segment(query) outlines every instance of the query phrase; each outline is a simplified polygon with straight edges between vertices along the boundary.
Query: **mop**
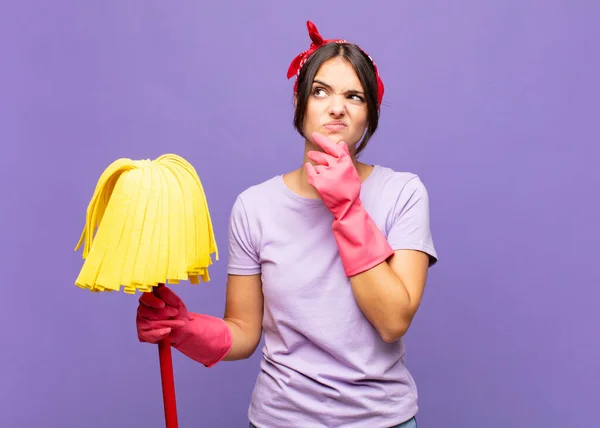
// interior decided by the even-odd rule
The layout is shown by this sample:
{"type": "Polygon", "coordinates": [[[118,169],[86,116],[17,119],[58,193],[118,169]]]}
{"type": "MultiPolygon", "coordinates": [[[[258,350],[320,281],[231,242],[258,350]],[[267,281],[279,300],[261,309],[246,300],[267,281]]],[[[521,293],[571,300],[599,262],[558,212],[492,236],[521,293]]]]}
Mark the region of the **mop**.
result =
{"type": "MultiPolygon", "coordinates": [[[[218,252],[207,202],[201,182],[193,166],[183,158],[173,154],[165,154],[153,160],[134,160],[123,158],[116,160],[106,168],[98,181],[93,195],[87,208],[85,225],[75,251],[83,246],[83,265],[74,285],[95,292],[110,292],[123,290],[127,295],[139,292],[154,292],[155,287],[187,281],[196,284],[210,280],[208,269],[212,262],[212,253],[218,261],[218,252]]],[[[166,428],[178,427],[171,351],[169,337],[165,337],[158,344],[166,428]]]]}

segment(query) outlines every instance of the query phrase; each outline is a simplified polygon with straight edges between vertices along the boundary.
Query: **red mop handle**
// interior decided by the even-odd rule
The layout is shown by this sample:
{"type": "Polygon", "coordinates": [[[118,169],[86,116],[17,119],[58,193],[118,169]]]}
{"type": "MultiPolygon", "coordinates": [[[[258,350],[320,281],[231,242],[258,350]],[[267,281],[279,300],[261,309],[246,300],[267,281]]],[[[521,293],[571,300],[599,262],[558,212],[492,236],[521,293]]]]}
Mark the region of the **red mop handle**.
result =
{"type": "MultiPolygon", "coordinates": [[[[169,337],[169,335],[158,342],[160,368],[162,388],[165,420],[166,428],[178,428],[178,423],[174,379],[172,359],[171,348],[169,337]]],[[[153,293],[156,293],[156,288],[163,286],[165,284],[158,284],[158,287],[153,288],[153,293]]]]}
{"type": "Polygon", "coordinates": [[[178,423],[175,392],[172,359],[171,348],[169,338],[168,336],[159,341],[158,345],[161,377],[166,428],[178,428],[178,423]]]}

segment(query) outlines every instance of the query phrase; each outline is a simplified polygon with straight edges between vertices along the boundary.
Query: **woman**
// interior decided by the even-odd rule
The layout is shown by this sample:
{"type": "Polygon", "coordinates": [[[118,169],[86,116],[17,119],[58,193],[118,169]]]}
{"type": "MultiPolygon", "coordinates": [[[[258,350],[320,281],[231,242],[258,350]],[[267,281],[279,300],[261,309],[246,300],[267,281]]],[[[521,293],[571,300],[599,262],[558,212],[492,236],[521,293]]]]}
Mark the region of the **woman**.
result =
{"type": "Polygon", "coordinates": [[[304,166],[251,187],[239,195],[232,209],[229,228],[228,277],[224,319],[188,312],[183,302],[168,287],[160,287],[155,295],[146,293],[141,297],[137,320],[140,341],[155,343],[168,333],[173,347],[209,368],[222,360],[237,360],[251,357],[264,333],[263,356],[249,410],[250,426],[274,428],[331,427],[416,427],[417,395],[414,381],[404,364],[404,337],[421,301],[429,267],[438,261],[429,229],[428,193],[417,175],[361,163],[356,159],[376,130],[384,88],[373,60],[355,45],[342,40],[323,40],[312,23],[307,23],[312,42],[310,49],[294,58],[287,77],[296,76],[294,126],[305,139],[304,166]]]}

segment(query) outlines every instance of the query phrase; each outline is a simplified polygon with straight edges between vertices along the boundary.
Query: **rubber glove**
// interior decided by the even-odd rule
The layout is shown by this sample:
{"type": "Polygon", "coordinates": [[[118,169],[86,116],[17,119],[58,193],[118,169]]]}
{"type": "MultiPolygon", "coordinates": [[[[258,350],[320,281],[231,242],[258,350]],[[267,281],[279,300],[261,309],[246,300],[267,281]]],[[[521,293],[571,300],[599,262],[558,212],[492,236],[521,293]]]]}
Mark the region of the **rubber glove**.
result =
{"type": "Polygon", "coordinates": [[[160,286],[155,289],[155,293],[145,293],[140,297],[136,320],[138,337],[141,342],[156,343],[168,335],[172,346],[190,358],[201,363],[207,367],[212,367],[224,358],[232,347],[232,337],[230,329],[223,319],[195,313],[189,312],[181,299],[171,290],[165,286],[160,286]]]}
{"type": "Polygon", "coordinates": [[[336,144],[328,138],[316,132],[311,135],[315,143],[325,151],[309,151],[307,155],[316,165],[306,162],[305,167],[309,184],[316,188],[323,202],[334,216],[333,231],[338,247],[346,275],[350,277],[370,269],[386,260],[393,254],[393,250],[380,230],[366,211],[360,199],[361,181],[345,142],[340,142],[336,144]]]}

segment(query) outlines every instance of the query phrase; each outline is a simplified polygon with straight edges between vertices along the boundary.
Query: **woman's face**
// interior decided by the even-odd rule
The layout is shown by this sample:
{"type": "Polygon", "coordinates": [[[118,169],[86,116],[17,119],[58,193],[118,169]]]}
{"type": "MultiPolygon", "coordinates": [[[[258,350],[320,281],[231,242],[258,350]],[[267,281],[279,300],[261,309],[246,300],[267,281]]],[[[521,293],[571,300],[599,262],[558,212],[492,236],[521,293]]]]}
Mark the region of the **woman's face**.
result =
{"type": "Polygon", "coordinates": [[[330,138],[336,143],[340,141],[345,141],[351,151],[363,136],[367,126],[367,104],[359,78],[350,63],[340,57],[327,60],[322,64],[313,81],[311,94],[307,103],[304,121],[304,135],[310,139],[313,132],[318,132],[330,138]]]}

